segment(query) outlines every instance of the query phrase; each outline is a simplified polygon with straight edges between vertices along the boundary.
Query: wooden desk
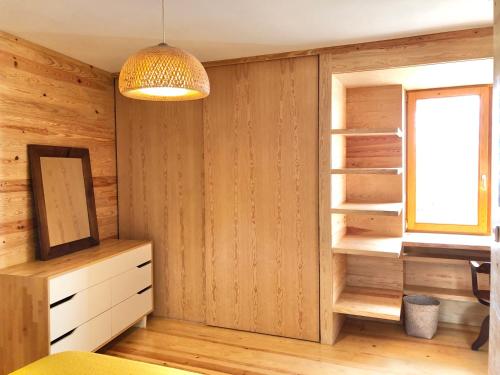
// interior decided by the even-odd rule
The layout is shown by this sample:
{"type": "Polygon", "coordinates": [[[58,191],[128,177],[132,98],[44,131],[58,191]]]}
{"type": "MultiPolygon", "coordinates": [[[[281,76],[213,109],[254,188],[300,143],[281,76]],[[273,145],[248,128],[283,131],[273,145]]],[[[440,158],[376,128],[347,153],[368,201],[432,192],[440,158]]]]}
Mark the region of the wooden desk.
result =
{"type": "MultiPolygon", "coordinates": [[[[493,238],[488,236],[474,236],[439,234],[415,233],[406,233],[403,238],[404,288],[404,294],[422,294],[434,297],[441,301],[439,322],[479,326],[489,311],[487,307],[478,303],[472,291],[469,261],[474,260],[489,261],[491,257],[491,247],[493,243],[493,238]]],[[[479,282],[481,287],[486,287],[490,284],[488,278],[481,278],[479,282]]]]}

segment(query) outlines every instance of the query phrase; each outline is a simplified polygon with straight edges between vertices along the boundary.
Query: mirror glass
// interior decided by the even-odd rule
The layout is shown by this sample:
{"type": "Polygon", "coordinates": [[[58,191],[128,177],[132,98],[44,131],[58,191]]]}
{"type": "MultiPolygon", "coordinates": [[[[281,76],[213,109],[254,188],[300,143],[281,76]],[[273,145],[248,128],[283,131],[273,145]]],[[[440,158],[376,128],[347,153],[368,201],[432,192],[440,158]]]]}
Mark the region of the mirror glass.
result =
{"type": "Polygon", "coordinates": [[[82,159],[78,158],[50,157],[40,157],[41,173],[47,218],[47,222],[49,243],[51,247],[89,237],[90,235],[89,219],[85,189],[82,159]]]}

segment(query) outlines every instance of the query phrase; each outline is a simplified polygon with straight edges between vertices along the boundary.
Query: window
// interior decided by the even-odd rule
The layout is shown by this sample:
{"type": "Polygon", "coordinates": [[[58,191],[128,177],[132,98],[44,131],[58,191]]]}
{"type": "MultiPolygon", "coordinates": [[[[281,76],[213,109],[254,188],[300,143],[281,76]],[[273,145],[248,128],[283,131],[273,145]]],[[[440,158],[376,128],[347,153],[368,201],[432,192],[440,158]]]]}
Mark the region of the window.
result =
{"type": "Polygon", "coordinates": [[[490,234],[490,210],[489,206],[490,192],[490,146],[491,90],[490,86],[471,86],[467,87],[411,91],[407,92],[407,227],[408,231],[475,234],[490,234]]]}

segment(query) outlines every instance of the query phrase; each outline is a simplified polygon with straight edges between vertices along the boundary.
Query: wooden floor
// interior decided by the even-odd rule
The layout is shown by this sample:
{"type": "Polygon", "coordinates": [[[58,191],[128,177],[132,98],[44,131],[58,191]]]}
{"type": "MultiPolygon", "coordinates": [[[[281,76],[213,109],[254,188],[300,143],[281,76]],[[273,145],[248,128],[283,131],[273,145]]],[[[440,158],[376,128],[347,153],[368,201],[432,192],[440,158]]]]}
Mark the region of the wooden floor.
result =
{"type": "Polygon", "coordinates": [[[469,345],[475,339],[476,332],[449,328],[440,328],[436,337],[432,341],[407,337],[399,325],[384,323],[350,320],[345,325],[339,342],[333,346],[218,328],[183,322],[154,318],[149,320],[147,329],[134,328],[102,351],[106,354],[185,369],[206,374],[411,374],[487,374],[487,351],[474,352],[469,349],[469,345]]]}

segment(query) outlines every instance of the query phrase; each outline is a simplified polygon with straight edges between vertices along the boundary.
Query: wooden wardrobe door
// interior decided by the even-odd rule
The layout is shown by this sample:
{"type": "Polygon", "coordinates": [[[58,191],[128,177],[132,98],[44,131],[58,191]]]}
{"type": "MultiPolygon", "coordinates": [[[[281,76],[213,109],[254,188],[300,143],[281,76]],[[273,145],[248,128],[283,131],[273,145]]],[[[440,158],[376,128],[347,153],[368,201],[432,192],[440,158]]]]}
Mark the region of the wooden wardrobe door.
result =
{"type": "Polygon", "coordinates": [[[319,337],[318,151],[318,57],[297,58],[217,67],[208,69],[211,85],[211,94],[204,102],[205,208],[206,252],[206,322],[211,325],[317,341],[319,337]]]}

